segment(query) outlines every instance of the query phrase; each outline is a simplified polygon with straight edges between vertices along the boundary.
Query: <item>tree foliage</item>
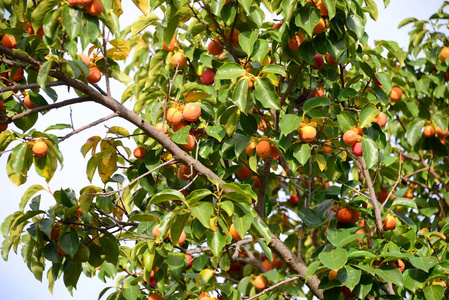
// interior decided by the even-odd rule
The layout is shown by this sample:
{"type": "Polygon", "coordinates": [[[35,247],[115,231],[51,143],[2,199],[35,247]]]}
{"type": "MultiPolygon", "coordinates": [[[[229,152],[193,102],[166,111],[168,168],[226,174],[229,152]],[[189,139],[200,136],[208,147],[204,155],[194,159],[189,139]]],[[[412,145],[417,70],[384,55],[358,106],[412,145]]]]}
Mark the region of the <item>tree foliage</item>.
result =
{"type": "Polygon", "coordinates": [[[449,40],[440,29],[449,18],[443,10],[447,3],[427,21],[406,18],[400,25],[413,24],[407,51],[393,41],[379,41],[370,49],[364,28],[368,17],[377,20],[377,5],[371,0],[320,0],[162,1],[132,0],[142,13],[129,28],[119,28],[125,2],[106,0],[74,0],[0,1],[1,55],[0,152],[7,161],[7,175],[15,185],[30,185],[19,203],[19,210],[6,218],[1,227],[4,240],[1,248],[3,259],[20,250],[25,262],[38,281],[47,276],[51,289],[59,278],[72,293],[80,276],[117,279],[116,289],[102,291],[110,299],[189,299],[204,298],[241,299],[297,297],[335,299],[354,297],[362,299],[447,299],[449,212],[449,158],[447,142],[448,120],[449,40]],[[68,186],[52,192],[40,183],[27,183],[27,173],[32,167],[49,185],[64,161],[59,146],[77,132],[70,124],[56,124],[40,132],[34,124],[51,109],[86,102],[111,109],[112,114],[89,125],[93,127],[114,116],[129,121],[129,128],[114,126],[91,137],[81,147],[88,184],[78,192],[68,186]],[[67,86],[74,90],[73,99],[60,99],[54,86],[67,86]],[[111,84],[127,85],[120,99],[111,97],[111,84]],[[40,198],[54,199],[51,207],[41,207],[40,198]],[[92,184],[98,176],[101,185],[92,184]],[[268,21],[273,14],[276,22],[268,21]]]}

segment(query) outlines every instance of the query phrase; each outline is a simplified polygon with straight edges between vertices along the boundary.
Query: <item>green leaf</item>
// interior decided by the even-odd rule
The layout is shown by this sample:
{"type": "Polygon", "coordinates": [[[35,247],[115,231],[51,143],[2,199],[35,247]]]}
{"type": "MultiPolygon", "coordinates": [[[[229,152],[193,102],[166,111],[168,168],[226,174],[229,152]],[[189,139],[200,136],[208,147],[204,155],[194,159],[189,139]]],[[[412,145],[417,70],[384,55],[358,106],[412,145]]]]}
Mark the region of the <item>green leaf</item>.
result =
{"type": "Polygon", "coordinates": [[[314,275],[318,269],[321,265],[321,262],[319,261],[315,261],[311,263],[310,263],[307,268],[306,276],[305,280],[307,281],[310,276],[314,275]]]}
{"type": "Polygon", "coordinates": [[[319,259],[323,265],[330,269],[340,269],[346,264],[347,260],[348,253],[345,249],[337,248],[339,249],[332,250],[329,252],[321,252],[318,256],[319,259]]]}
{"type": "Polygon", "coordinates": [[[241,217],[239,217],[235,214],[233,218],[234,226],[237,231],[238,232],[240,237],[243,238],[246,234],[246,233],[250,228],[254,219],[252,215],[245,215],[241,217]]]}
{"type": "Polygon", "coordinates": [[[337,117],[338,123],[343,133],[349,130],[354,126],[358,126],[357,121],[353,114],[349,112],[345,111],[343,111],[343,112],[337,115],[337,117]]]}
{"type": "Polygon", "coordinates": [[[206,235],[207,237],[207,243],[208,245],[215,257],[220,257],[223,249],[226,244],[226,235],[224,235],[221,231],[217,230],[218,231],[208,231],[206,235]]]}
{"type": "Polygon", "coordinates": [[[426,286],[424,289],[425,300],[439,300],[443,299],[444,295],[445,288],[443,286],[437,285],[434,285],[430,286],[426,286]]]}
{"type": "Polygon", "coordinates": [[[185,201],[185,197],[184,196],[180,191],[169,189],[167,189],[162,192],[158,193],[152,197],[150,201],[149,202],[148,206],[159,203],[172,200],[178,200],[185,201]]]}
{"type": "Polygon", "coordinates": [[[153,215],[145,214],[136,214],[132,216],[129,219],[130,222],[154,222],[159,223],[160,221],[160,220],[157,216],[153,215]]]}
{"type": "Polygon", "coordinates": [[[351,31],[353,31],[356,35],[358,40],[360,40],[362,39],[365,32],[365,25],[363,19],[357,15],[352,15],[352,14],[347,17],[346,22],[347,28],[351,31]]]}
{"type": "MultiPolygon", "coordinates": [[[[71,40],[75,40],[78,35],[80,35],[81,31],[82,10],[81,10],[68,5],[63,8],[62,17],[61,15],[62,21],[62,25],[66,31],[70,39],[71,40]]],[[[45,87],[40,86],[43,88],[45,87]]]]}
{"type": "MultiPolygon", "coordinates": [[[[241,4],[244,9],[246,13],[246,14],[250,14],[251,10],[251,6],[253,2],[253,0],[240,0],[239,3],[240,4],[241,4]]],[[[251,53],[246,52],[249,54],[251,53]]]]}
{"type": "Polygon", "coordinates": [[[239,40],[239,44],[241,47],[243,51],[245,51],[248,56],[252,54],[254,47],[255,44],[258,38],[258,32],[256,31],[247,31],[240,33],[238,38],[239,40]]]}
{"type": "Polygon", "coordinates": [[[432,118],[432,121],[435,125],[437,127],[442,128],[440,129],[444,132],[448,127],[448,120],[447,116],[437,112],[438,113],[433,114],[431,120],[432,118]]]}
{"type": "Polygon", "coordinates": [[[171,140],[176,143],[182,145],[187,144],[189,132],[191,128],[191,126],[185,126],[177,131],[171,136],[171,140]]]}
{"type": "Polygon", "coordinates": [[[255,88],[255,96],[258,101],[260,101],[264,108],[270,108],[279,110],[280,109],[279,102],[279,98],[276,94],[274,85],[271,82],[268,78],[261,78],[257,80],[256,79],[255,88]]]}
{"type": "Polygon", "coordinates": [[[298,161],[300,164],[304,166],[306,164],[309,159],[311,155],[311,149],[309,144],[307,143],[303,143],[299,144],[295,144],[293,155],[298,161]]]}
{"type": "Polygon", "coordinates": [[[421,132],[426,120],[421,119],[417,119],[412,122],[411,122],[407,128],[407,142],[413,147],[414,147],[419,138],[423,136],[422,135],[421,132]]]}
{"type": "Polygon", "coordinates": [[[22,197],[19,207],[20,210],[23,211],[27,203],[31,198],[33,196],[38,192],[45,189],[40,185],[34,185],[32,186],[31,186],[27,189],[22,197]]]}
{"type": "Polygon", "coordinates": [[[51,61],[45,61],[41,66],[38,73],[37,82],[42,89],[45,89],[45,85],[47,81],[49,72],[51,68],[53,62],[51,61]]]}
{"type": "Polygon", "coordinates": [[[63,233],[61,236],[60,241],[59,241],[61,249],[65,252],[71,257],[73,258],[73,257],[77,251],[79,246],[79,238],[77,233],[75,230],[71,230],[73,231],[63,233]]]}
{"type": "Polygon", "coordinates": [[[305,30],[309,36],[313,36],[313,30],[320,20],[320,10],[315,8],[311,6],[303,6],[303,7],[299,9],[298,13],[295,18],[295,25],[305,30]]]}
{"type": "Polygon", "coordinates": [[[392,202],[391,208],[401,206],[410,207],[410,208],[418,210],[418,208],[416,203],[414,200],[406,198],[395,198],[393,204],[392,202]]]}
{"type": "Polygon", "coordinates": [[[235,63],[227,63],[223,65],[217,70],[215,77],[216,81],[218,79],[235,79],[242,76],[246,73],[245,69],[242,66],[235,63]]]}
{"type": "Polygon", "coordinates": [[[269,65],[265,65],[262,69],[261,72],[267,73],[271,73],[278,74],[282,76],[286,76],[286,72],[284,67],[280,65],[274,64],[267,64],[269,65]]]}
{"type": "Polygon", "coordinates": [[[322,221],[318,216],[315,211],[314,211],[310,209],[301,209],[298,211],[298,215],[301,219],[307,226],[312,228],[318,226],[322,223],[322,221]]]}
{"type": "Polygon", "coordinates": [[[363,157],[365,161],[366,165],[367,170],[368,169],[374,166],[378,161],[379,157],[378,158],[379,153],[378,148],[376,144],[370,137],[366,136],[364,136],[362,140],[362,145],[363,157]]]}
{"type": "Polygon", "coordinates": [[[313,97],[305,102],[303,107],[304,113],[305,114],[306,114],[312,109],[318,107],[330,105],[332,102],[329,98],[323,97],[313,97]]]}
{"type": "Polygon", "coordinates": [[[223,201],[219,203],[219,205],[228,215],[230,218],[234,213],[234,204],[230,201],[223,201]]]}
{"type": "Polygon", "coordinates": [[[210,219],[212,214],[214,210],[210,204],[210,203],[203,202],[198,205],[192,206],[190,208],[192,215],[196,217],[201,223],[204,227],[209,228],[210,228],[210,219]]]}
{"type": "Polygon", "coordinates": [[[338,275],[337,275],[340,282],[345,285],[351,290],[352,290],[356,287],[355,286],[359,284],[361,277],[362,272],[358,269],[356,269],[351,266],[347,265],[343,269],[339,270],[338,275]]]}
{"type": "Polygon", "coordinates": [[[407,18],[403,20],[399,23],[398,28],[399,30],[402,27],[411,23],[413,23],[417,21],[419,21],[415,18],[407,18]]]}
{"type": "Polygon", "coordinates": [[[206,132],[207,134],[221,142],[226,135],[226,130],[223,126],[218,124],[219,125],[215,125],[207,127],[206,132]]]}
{"type": "Polygon", "coordinates": [[[128,300],[136,300],[141,293],[140,289],[138,285],[131,285],[131,286],[124,288],[123,289],[123,296],[128,300]]]}
{"type": "Polygon", "coordinates": [[[399,47],[399,46],[397,42],[393,41],[388,41],[382,40],[377,43],[377,46],[382,46],[389,50],[391,54],[395,56],[398,60],[401,66],[404,62],[403,50],[399,47]]]}
{"type": "Polygon", "coordinates": [[[375,274],[380,277],[386,282],[390,282],[398,286],[403,287],[403,279],[402,274],[398,269],[393,266],[389,265],[383,265],[375,270],[375,274]]]}
{"type": "Polygon", "coordinates": [[[199,290],[203,290],[206,286],[215,273],[215,270],[211,269],[204,269],[199,273],[197,278],[196,281],[196,285],[199,290]]]}
{"type": "Polygon", "coordinates": [[[259,218],[254,218],[253,223],[253,224],[256,229],[265,239],[265,241],[267,244],[271,242],[271,232],[267,225],[259,218]]]}
{"type": "Polygon", "coordinates": [[[198,189],[193,191],[187,196],[186,201],[189,205],[193,205],[195,203],[208,196],[212,194],[212,193],[210,190],[206,189],[198,189]]]}
{"type": "Polygon", "coordinates": [[[232,101],[240,110],[241,111],[246,114],[248,113],[248,101],[249,103],[248,94],[248,86],[250,78],[246,76],[245,76],[238,80],[238,81],[233,92],[232,97],[232,101]]]}
{"type": "MultiPolygon", "coordinates": [[[[34,8],[31,14],[30,22],[33,28],[34,32],[37,32],[44,22],[44,19],[48,12],[50,12],[56,5],[60,4],[60,0],[45,0],[40,2],[38,6],[34,8]]],[[[15,1],[16,3],[20,1],[15,1]]]]}
{"type": "Polygon", "coordinates": [[[410,263],[416,268],[417,268],[426,272],[427,272],[438,263],[437,259],[435,257],[431,257],[415,256],[410,255],[408,258],[410,263]]]}
{"type": "Polygon", "coordinates": [[[263,239],[259,238],[258,237],[257,241],[260,246],[262,249],[264,253],[271,263],[273,260],[273,255],[271,250],[268,246],[264,241],[263,239]]]}
{"type": "Polygon", "coordinates": [[[135,36],[149,26],[157,22],[159,19],[156,15],[152,13],[148,13],[148,14],[140,16],[132,25],[131,28],[131,32],[133,36],[135,36]]]}
{"type": "Polygon", "coordinates": [[[408,268],[404,271],[403,275],[404,281],[404,285],[406,288],[414,293],[418,290],[423,288],[424,287],[427,280],[428,275],[424,271],[414,268],[408,268]]]}
{"type": "Polygon", "coordinates": [[[281,118],[279,126],[282,133],[286,136],[295,130],[297,130],[300,125],[302,121],[302,118],[296,115],[291,114],[287,114],[281,118]]]}
{"type": "Polygon", "coordinates": [[[185,256],[183,253],[179,252],[170,252],[172,253],[168,253],[167,263],[169,268],[170,274],[175,280],[179,280],[180,279],[185,266],[185,256]]]}
{"type": "Polygon", "coordinates": [[[371,18],[375,21],[377,21],[378,15],[378,9],[376,3],[372,0],[365,0],[365,4],[366,4],[369,10],[368,11],[370,15],[371,18]]]}
{"type": "Polygon", "coordinates": [[[374,118],[379,112],[379,110],[373,105],[369,103],[363,107],[361,112],[360,113],[360,128],[363,128],[370,124],[374,118]]]}

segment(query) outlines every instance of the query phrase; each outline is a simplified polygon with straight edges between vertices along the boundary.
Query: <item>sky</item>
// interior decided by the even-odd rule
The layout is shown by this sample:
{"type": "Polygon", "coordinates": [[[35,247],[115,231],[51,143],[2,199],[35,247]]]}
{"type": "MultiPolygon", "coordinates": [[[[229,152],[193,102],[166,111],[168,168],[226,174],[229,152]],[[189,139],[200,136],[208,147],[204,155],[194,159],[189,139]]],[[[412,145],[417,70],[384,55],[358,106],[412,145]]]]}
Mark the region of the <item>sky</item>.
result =
{"type": "MultiPolygon", "coordinates": [[[[0,290],[2,299],[23,299],[31,297],[35,300],[66,299],[96,300],[101,290],[108,286],[115,286],[115,280],[109,280],[106,285],[97,278],[91,279],[87,278],[82,274],[72,298],[61,280],[56,282],[53,296],[48,290],[45,275],[42,283],[36,280],[20,256],[11,251],[7,263],[0,258],[0,290]]],[[[410,25],[397,30],[397,26],[404,18],[413,17],[420,19],[426,19],[437,11],[443,1],[435,0],[430,1],[420,0],[391,0],[391,4],[384,10],[383,1],[376,0],[379,10],[379,17],[377,23],[369,19],[366,29],[372,45],[374,40],[394,40],[403,48],[407,48],[410,25]]],[[[135,128],[116,118],[80,133],[59,145],[64,155],[64,168],[57,173],[50,183],[50,187],[53,191],[62,188],[72,187],[79,196],[79,188],[89,184],[85,174],[85,167],[88,158],[83,158],[80,151],[81,146],[90,136],[97,135],[103,136],[107,130],[105,126],[124,126],[131,132],[135,128]]],[[[42,130],[53,123],[70,123],[71,114],[76,129],[112,113],[110,111],[91,103],[85,103],[49,112],[43,119],[42,115],[36,124],[35,129],[42,130]]],[[[0,156],[0,201],[2,205],[0,212],[0,222],[18,209],[18,204],[23,193],[32,184],[41,184],[46,187],[45,181],[32,170],[29,175],[29,181],[20,187],[14,186],[9,180],[6,174],[6,164],[8,153],[0,156]]],[[[121,16],[120,21],[131,22],[139,17],[140,13],[129,0],[126,0],[122,2],[127,5],[126,16],[121,16]]],[[[119,100],[126,86],[122,84],[114,83],[113,96],[119,100]]],[[[42,208],[52,204],[50,194],[42,194],[42,208]]],[[[68,99],[75,96],[68,96],[66,88],[58,88],[57,91],[60,96],[60,100],[68,99]]],[[[63,136],[65,132],[53,131],[52,133],[63,136]]],[[[100,81],[100,86],[104,86],[104,81],[100,81]]],[[[100,184],[99,179],[92,184],[100,184]]],[[[0,244],[4,238],[0,236],[0,244]]]]}

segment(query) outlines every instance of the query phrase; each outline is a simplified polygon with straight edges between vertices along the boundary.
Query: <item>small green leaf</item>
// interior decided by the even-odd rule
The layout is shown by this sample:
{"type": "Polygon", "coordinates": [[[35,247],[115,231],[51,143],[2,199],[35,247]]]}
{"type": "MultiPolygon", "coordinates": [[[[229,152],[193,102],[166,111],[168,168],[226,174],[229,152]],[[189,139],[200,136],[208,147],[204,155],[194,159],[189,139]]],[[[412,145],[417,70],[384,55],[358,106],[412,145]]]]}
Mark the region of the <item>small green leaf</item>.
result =
{"type": "Polygon", "coordinates": [[[347,260],[348,253],[345,249],[337,248],[339,249],[332,250],[329,252],[321,252],[318,256],[319,259],[323,265],[330,269],[340,269],[346,264],[347,260]]]}
{"type": "Polygon", "coordinates": [[[258,101],[260,101],[264,108],[280,109],[279,102],[279,98],[276,94],[274,85],[271,82],[268,78],[261,78],[256,81],[255,86],[255,96],[258,101]]]}
{"type": "Polygon", "coordinates": [[[365,34],[365,25],[363,19],[357,15],[354,15],[352,14],[347,17],[346,22],[347,28],[351,31],[353,31],[356,35],[358,40],[360,40],[362,39],[364,34],[365,34]]]}
{"type": "Polygon", "coordinates": [[[435,257],[431,257],[415,256],[410,255],[408,258],[410,262],[414,267],[424,271],[427,272],[434,266],[438,263],[437,259],[435,257]]]}
{"type": "Polygon", "coordinates": [[[242,66],[235,63],[227,63],[223,65],[217,70],[215,77],[215,79],[235,79],[242,76],[246,73],[245,69],[242,66]]]}
{"type": "Polygon", "coordinates": [[[282,76],[286,76],[286,72],[284,67],[280,65],[274,64],[267,64],[269,65],[265,65],[262,69],[261,72],[267,73],[271,73],[278,74],[282,76]]]}
{"type": "Polygon", "coordinates": [[[379,111],[375,106],[371,104],[368,104],[363,107],[361,112],[360,113],[360,128],[363,128],[370,124],[374,118],[379,112],[379,111]]]}
{"type": "Polygon", "coordinates": [[[204,227],[209,228],[210,228],[210,219],[213,212],[214,211],[210,204],[205,202],[203,202],[198,205],[192,206],[190,208],[192,215],[196,217],[201,223],[204,227]]]}
{"type": "Polygon", "coordinates": [[[309,159],[311,155],[311,149],[309,144],[307,143],[303,143],[299,144],[295,144],[294,149],[293,155],[298,161],[301,165],[305,165],[309,159]]]}
{"type": "Polygon", "coordinates": [[[424,291],[425,299],[432,300],[439,300],[443,299],[444,295],[445,288],[443,286],[439,285],[434,285],[430,286],[426,286],[424,289],[424,291]]]}
{"type": "Polygon", "coordinates": [[[75,230],[71,230],[73,231],[63,233],[59,241],[61,249],[65,252],[71,257],[73,257],[77,251],[79,246],[79,238],[77,233],[75,230]]]}
{"type": "Polygon", "coordinates": [[[291,114],[287,114],[281,118],[279,126],[282,133],[286,136],[295,130],[297,130],[300,125],[302,121],[302,118],[296,115],[291,114]]]}
{"type": "Polygon", "coordinates": [[[380,277],[386,282],[390,282],[398,286],[403,287],[403,279],[402,274],[398,269],[393,266],[389,265],[383,265],[375,270],[375,274],[380,277]]]}
{"type": "Polygon", "coordinates": [[[378,162],[379,156],[378,158],[379,153],[378,148],[376,144],[372,139],[367,136],[364,136],[362,140],[362,145],[363,157],[365,161],[367,169],[371,168],[372,167],[378,162]]]}
{"type": "Polygon", "coordinates": [[[148,14],[140,16],[132,25],[131,28],[131,32],[133,36],[135,36],[141,32],[143,30],[149,26],[157,22],[159,19],[156,15],[152,13],[148,13],[148,14]]]}
{"type": "Polygon", "coordinates": [[[329,98],[323,97],[313,97],[305,102],[303,107],[304,111],[304,114],[306,114],[312,109],[318,107],[330,105],[332,102],[329,98]]]}
{"type": "Polygon", "coordinates": [[[169,268],[170,274],[175,280],[179,280],[180,279],[185,266],[185,256],[183,253],[179,252],[170,252],[172,253],[168,253],[167,263],[169,268]]]}
{"type": "Polygon", "coordinates": [[[301,209],[298,211],[298,215],[301,219],[308,227],[313,227],[311,228],[318,226],[322,223],[322,221],[314,211],[310,209],[301,209]]]}
{"type": "Polygon", "coordinates": [[[203,290],[206,286],[215,273],[215,270],[211,269],[204,269],[199,273],[197,278],[196,281],[196,285],[199,290],[203,290]]]}
{"type": "Polygon", "coordinates": [[[256,31],[247,31],[240,33],[238,38],[239,40],[239,44],[241,47],[243,51],[245,51],[248,56],[252,54],[254,46],[258,38],[258,32],[256,31]]]}
{"type": "Polygon", "coordinates": [[[238,81],[233,92],[232,97],[232,101],[243,113],[247,114],[248,110],[248,101],[249,103],[248,94],[248,86],[250,78],[246,76],[245,76],[238,80],[238,81]]]}
{"type": "Polygon", "coordinates": [[[51,68],[53,62],[51,61],[45,61],[41,66],[38,73],[37,82],[42,89],[45,89],[45,85],[47,81],[48,75],[51,68]]]}
{"type": "Polygon", "coordinates": [[[148,205],[156,204],[162,202],[173,200],[178,200],[185,201],[185,198],[183,194],[176,190],[168,189],[164,191],[159,193],[158,193],[151,198],[148,205]]]}
{"type": "Polygon", "coordinates": [[[407,142],[413,147],[414,147],[419,138],[423,136],[422,135],[421,132],[426,120],[421,119],[417,119],[412,122],[411,122],[407,128],[407,142]]]}
{"type": "Polygon", "coordinates": [[[296,16],[295,21],[295,25],[305,30],[309,36],[313,36],[313,30],[320,20],[320,10],[315,8],[311,6],[303,6],[303,7],[299,9],[298,13],[296,16]]]}
{"type": "Polygon", "coordinates": [[[40,185],[34,185],[32,186],[31,186],[27,189],[22,197],[19,207],[20,210],[23,211],[27,203],[31,198],[33,196],[38,192],[45,189],[40,185]]]}
{"type": "Polygon", "coordinates": [[[220,257],[223,249],[226,244],[226,235],[224,235],[221,231],[217,230],[218,231],[208,231],[206,235],[207,235],[207,243],[215,257],[220,257]]]}
{"type": "Polygon", "coordinates": [[[254,219],[252,215],[245,215],[241,217],[239,217],[236,215],[234,215],[233,220],[235,229],[236,229],[239,234],[239,235],[242,239],[246,234],[247,230],[248,231],[252,224],[253,220],[254,219]]]}

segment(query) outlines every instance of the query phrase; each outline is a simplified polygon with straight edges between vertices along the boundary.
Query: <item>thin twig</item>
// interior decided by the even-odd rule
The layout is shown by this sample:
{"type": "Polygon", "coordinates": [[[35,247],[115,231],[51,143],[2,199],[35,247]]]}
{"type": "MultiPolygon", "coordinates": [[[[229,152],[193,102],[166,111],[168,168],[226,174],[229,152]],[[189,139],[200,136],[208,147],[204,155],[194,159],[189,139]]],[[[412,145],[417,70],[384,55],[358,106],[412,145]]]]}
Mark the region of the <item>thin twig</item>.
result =
{"type": "Polygon", "coordinates": [[[118,116],[118,113],[114,113],[110,115],[95,121],[91,123],[73,131],[63,137],[59,138],[59,142],[61,142],[82,131],[88,129],[97,125],[108,120],[117,116],[118,116]]]}
{"type": "Polygon", "coordinates": [[[247,300],[251,300],[256,299],[270,291],[282,285],[292,281],[298,280],[300,277],[301,276],[297,275],[296,276],[286,279],[275,284],[265,289],[259,293],[253,296],[246,298],[243,299],[247,300]]]}

